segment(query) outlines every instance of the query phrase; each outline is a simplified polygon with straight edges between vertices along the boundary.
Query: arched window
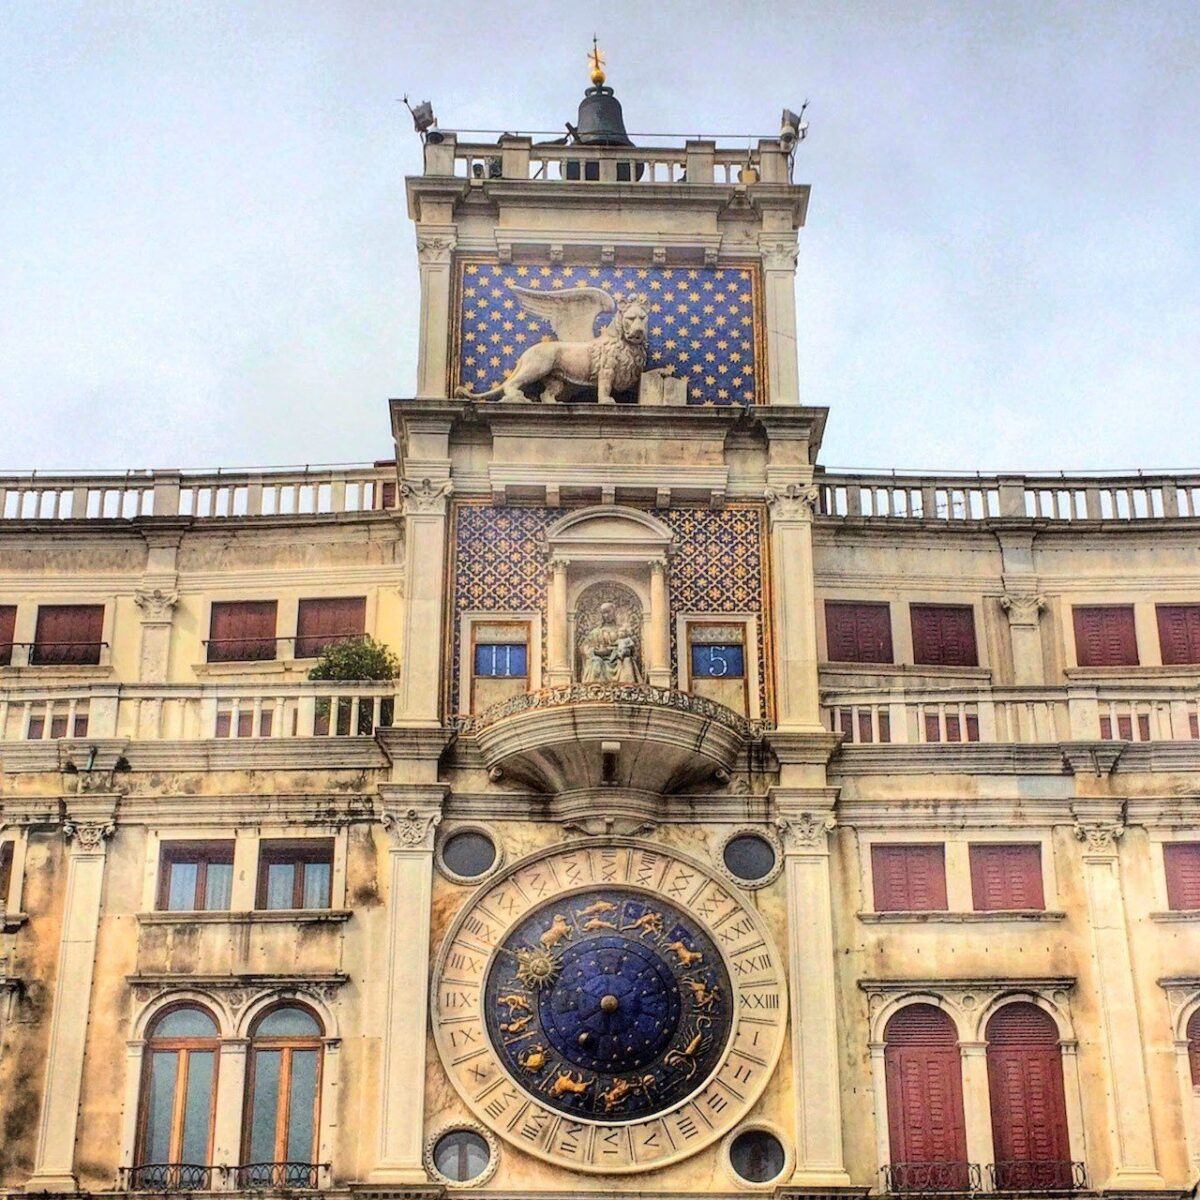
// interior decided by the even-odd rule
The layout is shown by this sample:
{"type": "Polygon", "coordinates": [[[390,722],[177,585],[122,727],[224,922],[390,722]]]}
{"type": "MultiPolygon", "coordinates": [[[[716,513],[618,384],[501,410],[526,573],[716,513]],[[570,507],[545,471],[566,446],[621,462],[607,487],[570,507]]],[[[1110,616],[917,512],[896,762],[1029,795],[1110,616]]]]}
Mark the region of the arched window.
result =
{"type": "Polygon", "coordinates": [[[174,1190],[182,1188],[208,1189],[211,1185],[211,1148],[219,1040],[216,1022],[208,1012],[195,1005],[178,1005],[158,1016],[150,1029],[145,1049],[138,1139],[133,1186],[174,1190]]]}
{"type": "Polygon", "coordinates": [[[1018,1002],[1003,1006],[988,1021],[985,1030],[995,1161],[995,1184],[998,1190],[1064,1190],[1073,1186],[1073,1170],[1070,1155],[1059,1034],[1053,1018],[1032,1003],[1018,1002]]]}
{"type": "Polygon", "coordinates": [[[317,1187],[316,1151],[323,1029],[310,1010],[296,1006],[274,1008],[257,1021],[252,1032],[248,1070],[242,1167],[239,1171],[239,1187],[317,1187]]]}
{"type": "Polygon", "coordinates": [[[1192,1087],[1200,1087],[1200,1008],[1197,1008],[1192,1014],[1186,1026],[1186,1031],[1192,1087]]]}
{"type": "Polygon", "coordinates": [[[890,1191],[968,1190],[971,1172],[967,1161],[960,1058],[955,1025],[946,1013],[930,1004],[912,1004],[892,1015],[885,1028],[885,1068],[891,1162],[887,1186],[890,1191]]]}

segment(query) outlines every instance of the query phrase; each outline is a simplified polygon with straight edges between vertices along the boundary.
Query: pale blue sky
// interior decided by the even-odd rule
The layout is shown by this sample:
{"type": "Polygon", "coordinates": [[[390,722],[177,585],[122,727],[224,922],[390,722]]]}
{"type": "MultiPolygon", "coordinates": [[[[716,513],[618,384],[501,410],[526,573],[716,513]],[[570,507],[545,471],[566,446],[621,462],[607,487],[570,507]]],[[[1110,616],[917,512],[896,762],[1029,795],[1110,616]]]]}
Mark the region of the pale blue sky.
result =
{"type": "Polygon", "coordinates": [[[386,398],[411,393],[415,373],[416,267],[402,176],[420,169],[419,145],[398,97],[432,98],[443,127],[554,129],[572,117],[586,81],[584,54],[596,29],[631,130],[774,131],[781,107],[810,99],[811,136],[798,153],[797,178],[814,185],[799,269],[800,363],[805,401],[831,407],[823,460],[831,466],[966,469],[1200,467],[1200,5],[1179,3],[566,3],[57,3],[5,0],[0,22],[0,469],[271,464],[363,460],[390,454],[386,398]]]}

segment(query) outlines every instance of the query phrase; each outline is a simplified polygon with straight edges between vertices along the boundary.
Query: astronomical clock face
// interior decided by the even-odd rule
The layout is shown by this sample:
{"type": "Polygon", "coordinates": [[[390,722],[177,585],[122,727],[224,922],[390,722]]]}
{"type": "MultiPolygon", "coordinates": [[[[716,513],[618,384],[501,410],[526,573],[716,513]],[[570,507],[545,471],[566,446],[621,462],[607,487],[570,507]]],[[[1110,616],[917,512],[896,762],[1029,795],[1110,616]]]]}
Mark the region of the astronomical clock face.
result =
{"type": "Polygon", "coordinates": [[[654,846],[607,842],[554,850],[517,864],[488,885],[464,910],[449,933],[435,972],[433,1006],[436,1039],[447,1071],[473,1111],[495,1131],[521,1149],[577,1170],[625,1172],[657,1167],[697,1151],[729,1130],[755,1102],[773,1069],[782,1041],[786,1004],[780,959],[756,913],[698,864],[654,846]]]}

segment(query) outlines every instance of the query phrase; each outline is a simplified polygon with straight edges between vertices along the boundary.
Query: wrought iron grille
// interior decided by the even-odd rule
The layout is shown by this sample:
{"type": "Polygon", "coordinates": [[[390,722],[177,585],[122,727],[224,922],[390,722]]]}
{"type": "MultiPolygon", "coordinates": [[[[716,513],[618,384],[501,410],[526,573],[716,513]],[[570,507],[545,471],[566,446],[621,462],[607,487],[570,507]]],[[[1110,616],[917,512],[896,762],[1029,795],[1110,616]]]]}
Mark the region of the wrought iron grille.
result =
{"type": "Polygon", "coordinates": [[[315,1164],[306,1162],[285,1161],[242,1164],[234,1168],[235,1187],[249,1189],[317,1189],[320,1185],[320,1174],[329,1164],[315,1164]]]}
{"type": "Polygon", "coordinates": [[[992,1189],[996,1191],[1015,1192],[1064,1192],[1087,1188],[1087,1175],[1085,1163],[1077,1161],[1033,1160],[1007,1160],[990,1164],[988,1169],[992,1189]]]}
{"type": "Polygon", "coordinates": [[[885,1165],[882,1169],[884,1190],[890,1193],[973,1192],[981,1187],[981,1170],[979,1164],[963,1162],[923,1162],[919,1163],[894,1163],[885,1165]]]}
{"type": "Polygon", "coordinates": [[[204,1165],[180,1163],[140,1164],[123,1170],[123,1190],[167,1192],[212,1190],[215,1167],[204,1165]]]}

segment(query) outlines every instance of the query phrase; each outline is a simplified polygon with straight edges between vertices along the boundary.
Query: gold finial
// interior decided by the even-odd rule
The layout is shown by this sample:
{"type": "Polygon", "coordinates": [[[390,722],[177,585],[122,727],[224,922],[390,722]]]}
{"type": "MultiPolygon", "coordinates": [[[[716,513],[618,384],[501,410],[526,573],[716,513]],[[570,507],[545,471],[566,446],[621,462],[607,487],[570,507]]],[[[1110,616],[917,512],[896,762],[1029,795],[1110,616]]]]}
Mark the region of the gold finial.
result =
{"type": "Polygon", "coordinates": [[[604,69],[605,59],[597,44],[597,36],[593,35],[593,48],[588,57],[591,67],[590,77],[593,84],[598,87],[604,84],[606,77],[604,69]]]}

